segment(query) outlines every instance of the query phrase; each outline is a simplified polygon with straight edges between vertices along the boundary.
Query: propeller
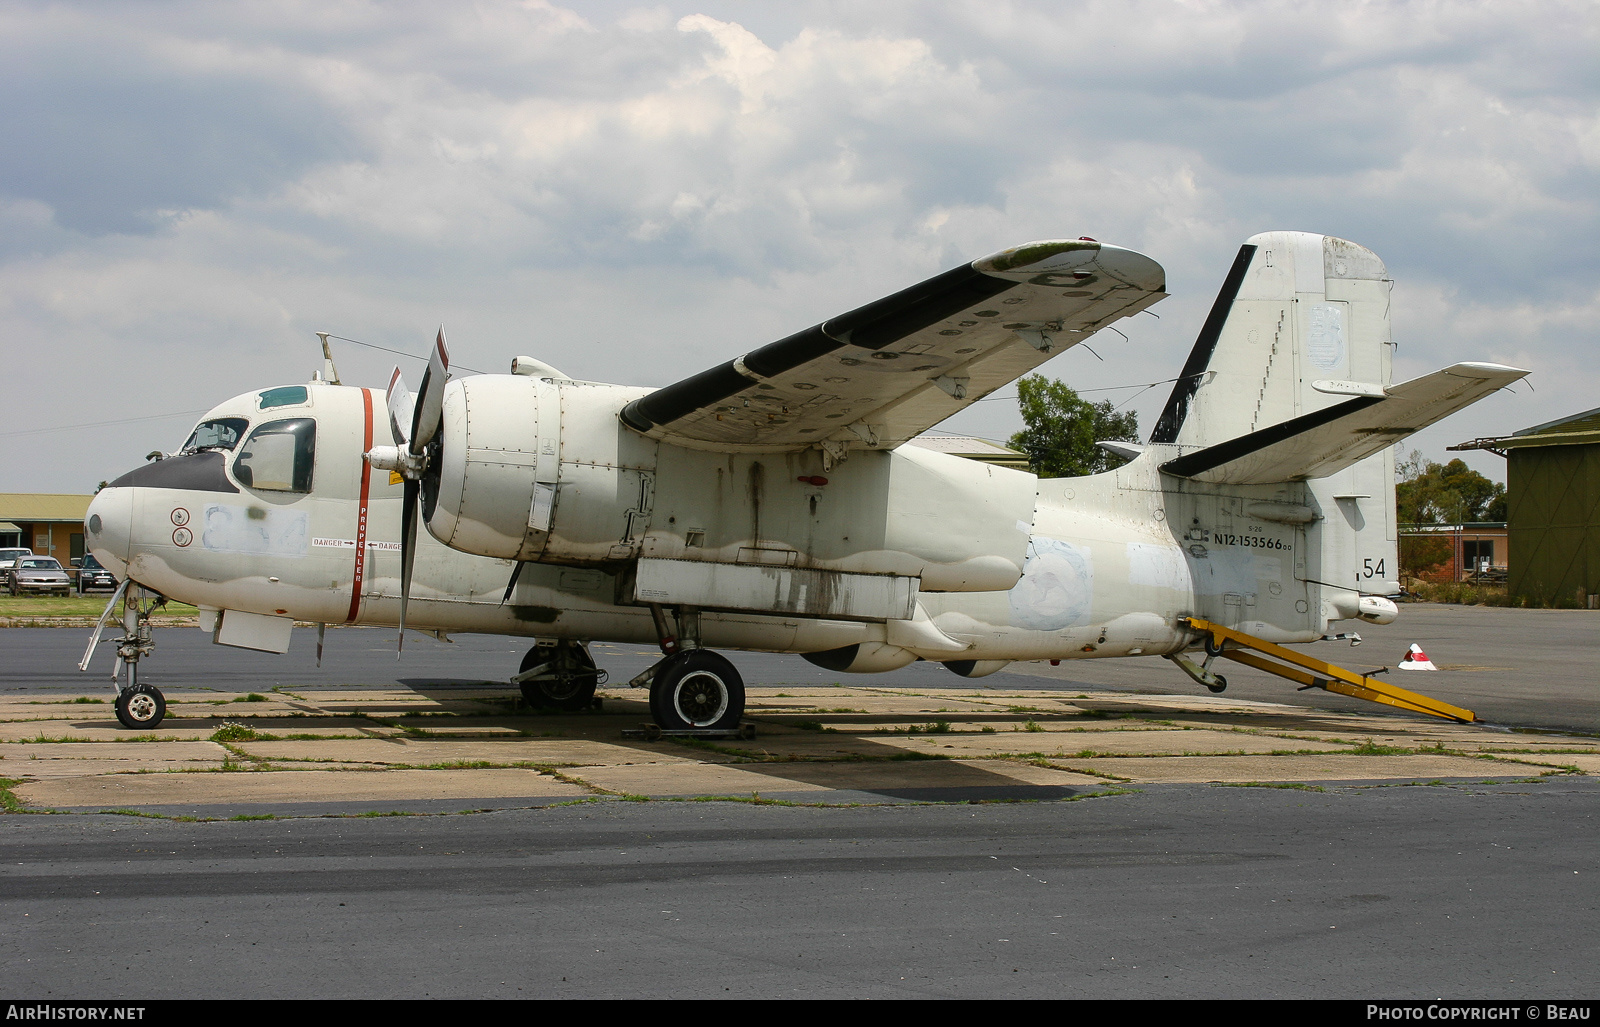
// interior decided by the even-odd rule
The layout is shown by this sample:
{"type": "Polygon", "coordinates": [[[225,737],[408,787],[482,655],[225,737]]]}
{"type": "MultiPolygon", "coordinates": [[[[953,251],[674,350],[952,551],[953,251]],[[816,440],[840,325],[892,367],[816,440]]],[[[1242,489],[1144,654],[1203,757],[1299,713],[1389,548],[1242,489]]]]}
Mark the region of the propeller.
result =
{"type": "Polygon", "coordinates": [[[429,445],[438,433],[442,419],[443,392],[448,378],[449,361],[444,332],[441,326],[416,398],[408,391],[398,367],[392,372],[386,398],[394,446],[375,447],[364,456],[373,468],[400,472],[404,479],[401,542],[401,597],[397,654],[402,651],[408,599],[413,572],[423,478],[430,468],[429,445]]]}

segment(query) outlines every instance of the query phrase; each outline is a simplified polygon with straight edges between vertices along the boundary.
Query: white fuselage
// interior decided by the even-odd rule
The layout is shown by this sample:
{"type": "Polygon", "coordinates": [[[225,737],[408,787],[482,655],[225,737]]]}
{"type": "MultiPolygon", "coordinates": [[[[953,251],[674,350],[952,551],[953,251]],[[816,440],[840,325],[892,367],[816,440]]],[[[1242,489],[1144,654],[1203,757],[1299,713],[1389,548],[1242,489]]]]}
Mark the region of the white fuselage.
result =
{"type": "MultiPolygon", "coordinates": [[[[1312,537],[1326,517],[1305,483],[1225,488],[1174,479],[1156,469],[1176,448],[1155,446],[1121,469],[1085,478],[1047,479],[924,451],[856,452],[824,474],[816,452],[732,455],[686,450],[638,436],[617,424],[613,412],[643,390],[560,382],[559,389],[586,389],[588,422],[563,405],[564,433],[543,509],[531,483],[512,519],[527,519],[539,555],[507,542],[524,563],[510,597],[502,602],[516,560],[459,552],[420,532],[407,624],[418,629],[651,644],[658,634],[634,580],[640,558],[674,568],[793,569],[855,581],[912,580],[910,617],[831,616],[851,607],[839,598],[793,597],[766,610],[702,604],[701,643],[706,647],[804,653],[862,646],[855,670],[889,669],[914,659],[991,662],[1167,654],[1193,643],[1180,618],[1198,616],[1282,643],[1317,639],[1332,620],[1355,616],[1362,559],[1393,562],[1393,552],[1352,553],[1338,572],[1321,566],[1329,545],[1312,537]]],[[[382,392],[313,382],[302,405],[261,407],[261,393],[237,397],[206,415],[263,424],[283,417],[315,419],[315,471],[308,492],[242,485],[233,451],[179,455],[132,472],[95,496],[88,518],[87,546],[104,564],[167,596],[202,608],[313,622],[395,625],[400,613],[401,479],[363,463],[362,454],[388,436],[382,392]]],[[[534,475],[536,453],[492,453],[470,450],[506,481],[534,475]]],[[[490,531],[464,507],[452,513],[452,532],[490,531]]]]}

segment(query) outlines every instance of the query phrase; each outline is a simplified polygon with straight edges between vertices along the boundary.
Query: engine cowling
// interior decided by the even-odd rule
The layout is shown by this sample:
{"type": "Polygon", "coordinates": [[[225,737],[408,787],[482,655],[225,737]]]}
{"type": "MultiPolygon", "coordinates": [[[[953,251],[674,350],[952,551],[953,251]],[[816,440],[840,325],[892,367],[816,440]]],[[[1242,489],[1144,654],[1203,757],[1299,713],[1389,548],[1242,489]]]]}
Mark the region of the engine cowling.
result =
{"type": "Polygon", "coordinates": [[[443,544],[477,555],[523,560],[535,559],[543,549],[547,530],[536,530],[532,525],[539,482],[540,396],[535,380],[525,376],[483,375],[450,381],[445,391],[442,422],[435,458],[436,481],[425,492],[424,516],[429,532],[443,544]]]}
{"type": "Polygon", "coordinates": [[[529,561],[541,560],[580,564],[624,560],[636,555],[648,513],[657,444],[621,426],[616,411],[646,390],[521,375],[478,375],[452,381],[446,389],[431,482],[424,482],[424,517],[431,535],[452,548],[482,556],[529,561]]]}

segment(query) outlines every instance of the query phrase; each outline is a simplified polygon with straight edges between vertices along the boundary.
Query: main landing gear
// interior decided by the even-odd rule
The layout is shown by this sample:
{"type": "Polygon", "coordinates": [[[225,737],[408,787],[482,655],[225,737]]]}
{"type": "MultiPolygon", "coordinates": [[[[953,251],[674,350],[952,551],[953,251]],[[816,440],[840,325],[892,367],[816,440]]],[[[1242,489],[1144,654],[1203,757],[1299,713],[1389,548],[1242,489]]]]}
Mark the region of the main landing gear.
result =
{"type": "MultiPolygon", "coordinates": [[[[699,645],[699,611],[682,608],[674,609],[675,633],[663,608],[651,606],[664,657],[629,682],[632,687],[648,687],[651,715],[661,732],[692,734],[738,732],[745,708],[745,688],[741,675],[728,659],[699,645]]],[[[595,691],[606,679],[583,643],[570,640],[553,640],[538,643],[524,655],[519,673],[512,679],[532,708],[574,711],[598,707],[595,691]]]]}
{"type": "Polygon", "coordinates": [[[663,658],[629,683],[636,688],[649,684],[651,716],[661,731],[694,734],[739,731],[745,707],[745,685],[737,669],[723,656],[700,646],[700,611],[682,606],[673,609],[674,631],[662,606],[650,605],[663,658]]]}
{"type": "Polygon", "coordinates": [[[153,729],[163,721],[166,710],[164,697],[158,688],[138,682],[138,662],[154,650],[153,631],[150,621],[151,615],[167,603],[166,597],[125,580],[111,598],[97,623],[79,669],[86,669],[103,630],[119,600],[123,603],[122,624],[125,632],[122,637],[108,640],[117,646],[111,680],[116,689],[115,711],[118,721],[129,729],[153,729]]]}
{"type": "Polygon", "coordinates": [[[559,640],[552,642],[541,642],[529,650],[521,662],[520,673],[512,679],[519,686],[525,701],[534,709],[553,709],[571,711],[588,709],[596,705],[595,690],[605,679],[605,672],[598,669],[586,646],[572,640],[559,640]]]}
{"type": "Polygon", "coordinates": [[[650,709],[656,724],[666,731],[694,730],[727,731],[736,729],[741,721],[745,702],[744,684],[738,672],[726,658],[708,649],[691,649],[669,655],[658,665],[650,685],[650,709]]]}

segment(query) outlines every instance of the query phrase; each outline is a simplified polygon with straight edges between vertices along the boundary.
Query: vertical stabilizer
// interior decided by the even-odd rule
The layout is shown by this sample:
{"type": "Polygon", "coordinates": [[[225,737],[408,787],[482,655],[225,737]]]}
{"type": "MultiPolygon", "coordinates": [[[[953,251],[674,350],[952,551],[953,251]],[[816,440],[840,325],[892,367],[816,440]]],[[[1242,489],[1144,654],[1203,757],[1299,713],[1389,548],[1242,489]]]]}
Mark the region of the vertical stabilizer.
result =
{"type": "MultiPolygon", "coordinates": [[[[1390,383],[1392,348],[1389,317],[1391,284],[1384,264],[1371,250],[1338,238],[1299,232],[1268,232],[1251,237],[1241,249],[1151,437],[1151,443],[1178,446],[1178,457],[1365,397],[1379,396],[1390,383]]],[[[1392,448],[1327,475],[1288,485],[1314,514],[1295,550],[1295,574],[1309,586],[1311,603],[1326,621],[1358,616],[1360,594],[1386,594],[1398,590],[1392,448]]]]}
{"type": "Polygon", "coordinates": [[[1332,383],[1389,384],[1391,349],[1389,329],[1389,282],[1383,262],[1368,249],[1338,238],[1295,232],[1269,232],[1252,237],[1241,249],[1151,437],[1151,443],[1209,446],[1340,403],[1353,393],[1332,383]]]}

